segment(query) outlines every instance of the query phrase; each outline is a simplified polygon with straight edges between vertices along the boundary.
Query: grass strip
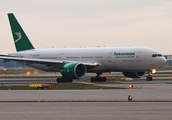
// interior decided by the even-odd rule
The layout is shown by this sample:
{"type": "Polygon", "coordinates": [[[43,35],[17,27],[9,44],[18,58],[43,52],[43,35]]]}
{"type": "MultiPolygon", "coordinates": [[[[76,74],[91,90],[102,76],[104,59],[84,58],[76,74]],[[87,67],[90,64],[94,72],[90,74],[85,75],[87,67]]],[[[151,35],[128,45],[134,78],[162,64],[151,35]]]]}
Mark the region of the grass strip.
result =
{"type": "Polygon", "coordinates": [[[59,78],[61,76],[0,76],[1,80],[3,77],[4,79],[7,78],[59,78]]]}
{"type": "MultiPolygon", "coordinates": [[[[55,88],[43,89],[38,89],[35,87],[29,87],[29,85],[27,86],[0,86],[0,90],[8,90],[10,88],[12,90],[79,90],[77,89],[81,90],[84,89],[82,90],[89,89],[126,89],[128,88],[116,87],[110,87],[102,86],[98,86],[87,84],[71,84],[67,85],[56,85],[56,86],[55,88]]],[[[49,85],[44,85],[41,87],[49,87],[49,85]]]]}

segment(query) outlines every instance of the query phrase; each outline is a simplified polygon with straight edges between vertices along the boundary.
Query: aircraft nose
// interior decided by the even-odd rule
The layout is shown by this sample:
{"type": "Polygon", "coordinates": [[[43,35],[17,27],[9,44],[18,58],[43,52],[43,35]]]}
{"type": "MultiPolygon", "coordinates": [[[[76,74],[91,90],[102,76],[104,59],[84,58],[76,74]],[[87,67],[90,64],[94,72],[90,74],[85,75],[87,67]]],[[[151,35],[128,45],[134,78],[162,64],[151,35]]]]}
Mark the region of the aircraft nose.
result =
{"type": "Polygon", "coordinates": [[[166,60],[167,61],[165,57],[162,57],[159,61],[159,66],[162,67],[166,64],[166,60]]]}
{"type": "Polygon", "coordinates": [[[156,67],[155,66],[158,68],[162,67],[166,64],[166,60],[167,61],[165,57],[157,57],[157,58],[151,61],[152,66],[156,67]]]}
{"type": "Polygon", "coordinates": [[[162,58],[161,62],[163,66],[165,65],[167,60],[165,59],[167,58],[163,57],[162,58]]]}

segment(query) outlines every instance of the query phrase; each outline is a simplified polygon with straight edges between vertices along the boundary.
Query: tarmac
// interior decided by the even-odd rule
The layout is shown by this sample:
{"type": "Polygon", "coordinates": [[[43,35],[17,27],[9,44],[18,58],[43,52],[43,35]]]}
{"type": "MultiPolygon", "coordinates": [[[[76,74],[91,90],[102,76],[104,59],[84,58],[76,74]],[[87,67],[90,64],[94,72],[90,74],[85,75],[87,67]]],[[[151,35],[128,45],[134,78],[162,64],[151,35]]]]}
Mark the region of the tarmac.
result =
{"type": "MultiPolygon", "coordinates": [[[[106,119],[111,120],[117,119],[118,120],[143,120],[147,119],[152,120],[160,120],[164,119],[167,120],[171,120],[172,116],[172,93],[171,95],[172,87],[172,81],[129,81],[125,82],[118,82],[96,83],[87,83],[81,82],[84,84],[94,84],[100,86],[123,87],[128,88],[129,84],[133,83],[133,89],[118,89],[106,90],[102,89],[96,90],[0,90],[0,119],[4,120],[9,120],[11,119],[16,120],[35,119],[40,120],[44,119],[44,120],[48,119],[57,120],[57,119],[64,120],[70,119],[71,120],[81,119],[84,120],[92,119],[97,120],[102,120],[106,119]],[[128,102],[128,98],[129,94],[132,98],[132,102],[128,102]]],[[[38,80],[37,82],[48,83],[52,82],[47,80],[41,81],[38,80]]],[[[76,83],[70,83],[73,84],[81,84],[80,82],[76,83]]],[[[21,84],[26,84],[25,82],[21,84]]]]}
{"type": "MultiPolygon", "coordinates": [[[[1,90],[0,93],[0,101],[127,101],[128,99],[128,95],[132,95],[133,101],[172,101],[172,93],[171,95],[172,88],[172,84],[134,84],[133,89],[123,89],[103,90],[104,89],[96,90],[1,90]]],[[[122,87],[128,88],[129,84],[98,84],[96,85],[103,86],[122,87]]]]}
{"type": "Polygon", "coordinates": [[[24,102],[20,103],[16,102],[4,103],[0,102],[0,119],[3,120],[163,120],[163,119],[167,120],[171,120],[172,116],[172,102],[24,102]]]}

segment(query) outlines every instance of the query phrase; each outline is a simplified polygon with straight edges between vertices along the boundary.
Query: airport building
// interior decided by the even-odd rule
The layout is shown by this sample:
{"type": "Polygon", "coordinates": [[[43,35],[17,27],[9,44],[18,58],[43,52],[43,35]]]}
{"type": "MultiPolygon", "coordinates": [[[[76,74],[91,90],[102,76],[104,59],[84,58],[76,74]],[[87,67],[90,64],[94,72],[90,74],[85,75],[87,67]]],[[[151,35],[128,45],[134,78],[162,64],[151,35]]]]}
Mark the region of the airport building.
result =
{"type": "Polygon", "coordinates": [[[167,60],[166,65],[165,63],[164,67],[172,67],[172,55],[164,55],[164,56],[167,60]]]}
{"type": "Polygon", "coordinates": [[[24,65],[14,61],[4,62],[2,62],[4,61],[0,59],[0,69],[8,68],[12,69],[16,69],[17,68],[19,69],[22,68],[20,69],[25,68],[30,68],[24,65]]]}
{"type": "Polygon", "coordinates": [[[172,67],[172,59],[167,59],[167,61],[165,65],[163,66],[166,67],[172,67]]]}

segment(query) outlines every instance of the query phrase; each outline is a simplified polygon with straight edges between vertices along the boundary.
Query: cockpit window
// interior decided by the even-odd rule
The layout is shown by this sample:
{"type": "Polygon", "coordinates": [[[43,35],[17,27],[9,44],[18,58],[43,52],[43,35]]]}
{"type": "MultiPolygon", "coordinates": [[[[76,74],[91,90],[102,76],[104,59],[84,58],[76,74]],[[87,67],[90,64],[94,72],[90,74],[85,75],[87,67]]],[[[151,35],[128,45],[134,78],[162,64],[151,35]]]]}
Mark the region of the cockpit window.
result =
{"type": "Polygon", "coordinates": [[[153,54],[152,57],[162,57],[162,54],[153,54]]]}

